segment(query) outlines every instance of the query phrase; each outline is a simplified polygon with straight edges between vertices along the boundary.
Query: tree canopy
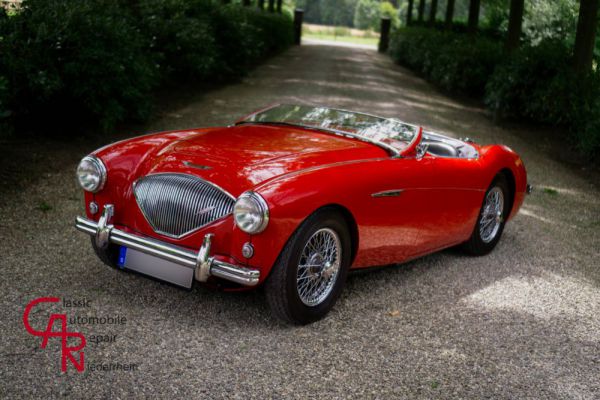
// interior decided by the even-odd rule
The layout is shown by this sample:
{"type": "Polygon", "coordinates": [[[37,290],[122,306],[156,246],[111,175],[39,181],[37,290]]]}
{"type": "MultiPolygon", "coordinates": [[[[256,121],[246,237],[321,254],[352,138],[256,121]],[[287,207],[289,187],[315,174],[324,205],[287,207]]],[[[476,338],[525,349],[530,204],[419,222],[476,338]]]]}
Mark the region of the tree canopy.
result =
{"type": "MultiPolygon", "coordinates": [[[[344,26],[361,29],[379,30],[381,16],[391,17],[393,26],[406,24],[409,0],[296,0],[295,6],[305,10],[304,20],[310,23],[326,25],[344,26]]],[[[557,39],[570,46],[574,46],[578,19],[580,0],[525,0],[520,37],[526,43],[536,44],[545,39],[557,39]]],[[[478,0],[480,4],[477,24],[479,28],[505,36],[508,31],[511,0],[478,0]]],[[[455,25],[464,25],[468,23],[471,0],[437,0],[436,21],[444,21],[447,17],[447,9],[449,2],[452,7],[451,19],[455,25]]],[[[424,22],[430,19],[432,0],[424,0],[424,22]]],[[[414,0],[412,20],[417,21],[419,0],[414,0]]],[[[595,56],[600,58],[600,40],[596,40],[595,56]]]]}

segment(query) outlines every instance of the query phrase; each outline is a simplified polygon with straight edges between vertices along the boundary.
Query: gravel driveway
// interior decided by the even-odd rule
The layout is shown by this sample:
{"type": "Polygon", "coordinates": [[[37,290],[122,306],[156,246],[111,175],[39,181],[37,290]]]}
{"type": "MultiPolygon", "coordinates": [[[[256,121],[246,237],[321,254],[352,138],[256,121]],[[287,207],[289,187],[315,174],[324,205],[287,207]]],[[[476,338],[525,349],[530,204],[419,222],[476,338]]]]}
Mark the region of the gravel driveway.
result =
{"type": "Polygon", "coordinates": [[[261,291],[246,293],[221,293],[197,286],[189,292],[135,275],[108,269],[95,258],[87,237],[73,229],[74,216],[83,212],[82,194],[73,177],[77,161],[100,143],[78,143],[51,149],[56,155],[32,183],[0,199],[1,343],[0,398],[110,398],[190,396],[212,398],[591,398],[600,398],[600,202],[598,181],[563,163],[555,161],[543,132],[520,127],[505,130],[492,124],[480,106],[447,97],[384,56],[367,49],[311,45],[298,47],[268,61],[239,83],[190,97],[135,133],[228,123],[258,107],[277,102],[311,102],[403,118],[455,137],[468,136],[480,142],[503,142],[521,154],[537,192],[527,198],[521,213],[507,226],[502,240],[491,255],[475,259],[450,249],[406,264],[353,274],[340,300],[328,318],[306,327],[287,327],[271,317],[261,291]],[[31,299],[43,296],[90,300],[86,308],[44,307],[30,318],[37,329],[44,327],[50,310],[84,318],[93,316],[127,320],[121,324],[81,324],[76,327],[89,338],[85,352],[86,372],[60,373],[60,340],[50,339],[47,349],[40,349],[41,338],[28,335],[22,323],[23,308],[31,299]],[[128,365],[134,371],[91,371],[91,366],[128,365]]]}

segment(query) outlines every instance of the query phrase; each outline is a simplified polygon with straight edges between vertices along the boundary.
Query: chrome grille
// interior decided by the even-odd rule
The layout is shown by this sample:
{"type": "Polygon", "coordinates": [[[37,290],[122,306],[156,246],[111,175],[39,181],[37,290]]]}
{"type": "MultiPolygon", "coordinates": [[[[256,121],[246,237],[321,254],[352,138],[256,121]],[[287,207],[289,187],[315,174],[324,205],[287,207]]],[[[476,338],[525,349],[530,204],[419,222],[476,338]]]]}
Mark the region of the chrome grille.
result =
{"type": "Polygon", "coordinates": [[[200,178],[186,174],[166,173],[162,174],[149,175],[138,180],[134,184],[134,194],[138,205],[149,223],[157,233],[176,238],[186,235],[214,221],[232,213],[235,200],[232,196],[215,185],[200,178]]]}

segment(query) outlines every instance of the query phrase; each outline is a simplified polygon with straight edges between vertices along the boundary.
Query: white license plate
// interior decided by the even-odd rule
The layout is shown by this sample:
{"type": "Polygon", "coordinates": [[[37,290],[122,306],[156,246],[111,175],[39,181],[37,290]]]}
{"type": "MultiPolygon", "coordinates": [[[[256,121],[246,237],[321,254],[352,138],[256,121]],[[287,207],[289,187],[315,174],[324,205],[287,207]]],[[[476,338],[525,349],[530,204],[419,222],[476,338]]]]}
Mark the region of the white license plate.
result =
{"type": "Polygon", "coordinates": [[[194,275],[194,269],[189,267],[184,266],[153,256],[144,253],[121,245],[118,262],[119,267],[138,272],[155,278],[164,281],[187,288],[191,288],[194,275]]]}

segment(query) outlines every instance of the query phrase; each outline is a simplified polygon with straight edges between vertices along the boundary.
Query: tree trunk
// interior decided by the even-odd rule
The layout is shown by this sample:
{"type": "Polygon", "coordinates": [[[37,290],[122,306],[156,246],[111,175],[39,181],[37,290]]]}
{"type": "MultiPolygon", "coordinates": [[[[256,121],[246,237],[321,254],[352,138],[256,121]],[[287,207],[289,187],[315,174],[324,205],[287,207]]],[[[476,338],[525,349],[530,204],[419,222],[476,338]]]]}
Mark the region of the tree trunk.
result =
{"type": "Polygon", "coordinates": [[[388,50],[389,46],[389,36],[391,24],[391,21],[389,17],[381,17],[380,34],[380,38],[378,48],[378,52],[384,53],[388,50]]]}
{"type": "Polygon", "coordinates": [[[258,0],[258,4],[257,4],[259,9],[264,10],[264,8],[265,0],[258,0]]]}
{"type": "Polygon", "coordinates": [[[437,12],[438,0],[431,0],[430,10],[429,21],[429,25],[431,26],[435,25],[436,17],[437,12]]]}
{"type": "Polygon", "coordinates": [[[243,0],[243,6],[247,7],[250,6],[251,6],[251,0],[243,0]]]}
{"type": "Polygon", "coordinates": [[[406,20],[406,25],[409,26],[412,24],[412,17],[414,2],[414,0],[408,0],[408,6],[406,20]]]}
{"type": "Polygon", "coordinates": [[[269,0],[268,3],[268,11],[273,13],[275,10],[275,0],[269,0]]]}
{"type": "Polygon", "coordinates": [[[409,26],[411,23],[412,25],[412,11],[415,1],[416,0],[408,0],[408,8],[406,11],[406,26],[409,26]]]}
{"type": "Polygon", "coordinates": [[[423,22],[424,18],[425,0],[419,0],[418,9],[418,20],[419,22],[423,22]]]}
{"type": "Polygon", "coordinates": [[[281,13],[282,11],[282,0],[277,0],[277,5],[276,9],[278,13],[281,13]]]}
{"type": "Polygon", "coordinates": [[[599,0],[581,0],[574,51],[574,67],[577,72],[581,73],[585,73],[591,70],[592,66],[596,32],[598,7],[599,0]]]}
{"type": "Polygon", "coordinates": [[[479,19],[480,7],[480,0],[470,0],[469,12],[468,21],[468,33],[474,33],[477,31],[479,19]]]}
{"type": "Polygon", "coordinates": [[[300,45],[301,43],[302,27],[304,10],[296,8],[294,11],[294,42],[296,45],[300,45]]]}
{"type": "Polygon", "coordinates": [[[455,4],[455,0],[447,0],[446,10],[445,19],[445,24],[446,28],[450,28],[452,26],[453,20],[454,10],[455,4]]]}
{"type": "Polygon", "coordinates": [[[510,9],[508,30],[506,43],[505,44],[505,48],[507,52],[511,52],[519,47],[519,43],[522,29],[522,25],[524,6],[524,0],[511,0],[510,9]]]}

